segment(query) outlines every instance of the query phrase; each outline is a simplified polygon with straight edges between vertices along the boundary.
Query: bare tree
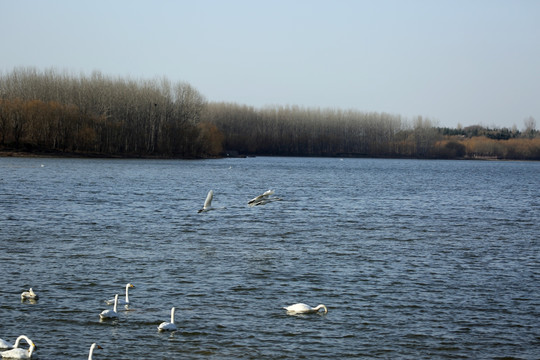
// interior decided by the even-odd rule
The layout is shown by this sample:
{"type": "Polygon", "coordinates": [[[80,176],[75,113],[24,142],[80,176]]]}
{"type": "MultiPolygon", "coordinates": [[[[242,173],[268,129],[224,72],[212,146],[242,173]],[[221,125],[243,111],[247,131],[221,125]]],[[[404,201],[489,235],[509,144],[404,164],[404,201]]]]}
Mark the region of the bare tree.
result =
{"type": "Polygon", "coordinates": [[[524,123],[525,127],[524,134],[532,138],[534,137],[534,135],[536,128],[536,120],[531,116],[527,117],[529,118],[524,119],[524,123]]]}

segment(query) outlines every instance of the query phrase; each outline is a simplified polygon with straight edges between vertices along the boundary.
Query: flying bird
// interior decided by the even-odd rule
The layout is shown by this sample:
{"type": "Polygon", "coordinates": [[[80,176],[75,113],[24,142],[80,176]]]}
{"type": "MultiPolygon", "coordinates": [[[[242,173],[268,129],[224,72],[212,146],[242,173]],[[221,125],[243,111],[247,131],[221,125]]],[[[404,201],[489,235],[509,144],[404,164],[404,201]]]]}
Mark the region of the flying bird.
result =
{"type": "Polygon", "coordinates": [[[211,204],[213,197],[213,190],[210,190],[208,193],[202,209],[198,210],[198,213],[209,211],[211,208],[211,204]]]}
{"type": "Polygon", "coordinates": [[[248,201],[248,206],[251,207],[260,205],[264,205],[270,202],[282,200],[281,198],[275,197],[270,197],[276,192],[273,190],[268,190],[263,193],[263,194],[256,197],[248,201]]]}

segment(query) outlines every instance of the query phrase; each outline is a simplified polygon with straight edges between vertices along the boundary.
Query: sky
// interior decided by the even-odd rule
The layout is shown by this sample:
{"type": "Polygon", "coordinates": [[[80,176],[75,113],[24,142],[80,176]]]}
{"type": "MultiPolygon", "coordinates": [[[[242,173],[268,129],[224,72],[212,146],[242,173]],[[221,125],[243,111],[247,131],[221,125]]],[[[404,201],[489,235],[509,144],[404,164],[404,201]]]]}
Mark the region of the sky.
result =
{"type": "Polygon", "coordinates": [[[531,117],[540,125],[540,0],[248,0],[93,0],[89,1],[57,0],[0,0],[0,73],[10,73],[14,68],[25,67],[89,75],[95,70],[112,77],[136,79],[166,78],[174,82],[186,82],[199,91],[208,101],[227,102],[262,108],[269,106],[296,106],[308,108],[328,108],[400,115],[406,120],[421,116],[439,126],[455,128],[476,125],[524,129],[524,119],[531,117]]]}

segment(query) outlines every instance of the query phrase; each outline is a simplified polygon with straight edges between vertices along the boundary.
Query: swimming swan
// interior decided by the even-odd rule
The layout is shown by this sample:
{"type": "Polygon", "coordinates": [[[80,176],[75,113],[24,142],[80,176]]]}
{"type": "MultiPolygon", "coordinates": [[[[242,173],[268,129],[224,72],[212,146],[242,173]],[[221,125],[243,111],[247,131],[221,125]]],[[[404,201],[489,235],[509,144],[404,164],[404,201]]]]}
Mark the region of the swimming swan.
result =
{"type": "Polygon", "coordinates": [[[25,335],[20,335],[17,339],[13,349],[6,351],[0,352],[2,358],[17,359],[31,359],[36,347],[34,343],[25,335]],[[18,347],[21,340],[25,340],[30,346],[30,348],[26,350],[18,347]]]}
{"type": "Polygon", "coordinates": [[[175,311],[175,307],[172,307],[171,312],[171,321],[169,322],[162,322],[158,327],[158,331],[175,331],[178,329],[177,328],[174,321],[175,311]]]}
{"type": "Polygon", "coordinates": [[[263,194],[256,197],[248,201],[248,206],[251,207],[259,205],[264,205],[270,202],[282,200],[282,199],[275,197],[269,197],[275,193],[274,190],[268,190],[263,193],[263,194]]]}
{"type": "Polygon", "coordinates": [[[13,348],[18,348],[21,341],[21,340],[25,340],[29,345],[31,342],[33,343],[28,337],[24,335],[20,335],[16,340],[15,344],[14,344],[13,348]]]}
{"type": "Polygon", "coordinates": [[[0,349],[4,350],[13,348],[13,344],[10,343],[0,338],[0,349]]]}
{"type": "Polygon", "coordinates": [[[21,295],[21,300],[29,299],[30,300],[38,300],[38,298],[39,298],[37,294],[36,295],[31,287],[29,290],[30,291],[24,291],[21,295]]]}
{"type": "Polygon", "coordinates": [[[202,209],[198,210],[198,214],[199,213],[211,210],[211,204],[213,197],[213,190],[210,190],[208,193],[202,209]]]}
{"type": "MultiPolygon", "coordinates": [[[[128,292],[129,288],[134,288],[135,286],[130,283],[127,283],[125,289],[125,300],[123,299],[119,299],[118,302],[119,305],[130,305],[129,297],[129,293],[128,292]]],[[[108,305],[113,305],[115,300],[114,299],[105,300],[108,305]]]]}
{"type": "Polygon", "coordinates": [[[100,313],[100,318],[103,319],[118,318],[117,310],[118,300],[118,294],[116,294],[115,297],[113,310],[105,310],[100,313]]]}
{"type": "Polygon", "coordinates": [[[298,303],[284,308],[288,313],[293,314],[310,313],[314,313],[318,312],[320,308],[324,309],[324,311],[325,315],[328,311],[326,306],[322,304],[321,304],[314,308],[302,303],[298,303]]]}
{"type": "Polygon", "coordinates": [[[95,348],[102,349],[104,349],[101,346],[95,343],[93,343],[90,348],[88,359],[88,360],[92,360],[93,354],[95,348]]]}

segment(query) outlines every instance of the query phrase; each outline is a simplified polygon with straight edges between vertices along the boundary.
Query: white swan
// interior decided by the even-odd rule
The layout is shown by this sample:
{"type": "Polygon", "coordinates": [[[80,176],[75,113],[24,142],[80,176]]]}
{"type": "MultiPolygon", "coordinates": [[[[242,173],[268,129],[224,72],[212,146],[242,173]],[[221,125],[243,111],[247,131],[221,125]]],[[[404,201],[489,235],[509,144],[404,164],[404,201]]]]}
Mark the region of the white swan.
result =
{"type": "Polygon", "coordinates": [[[118,300],[118,294],[116,294],[115,297],[113,310],[105,310],[100,313],[100,318],[103,319],[118,318],[117,310],[118,300]]]}
{"type": "Polygon", "coordinates": [[[256,197],[247,202],[249,203],[248,204],[253,206],[257,204],[256,203],[266,198],[275,193],[273,190],[268,190],[263,193],[263,194],[256,197]]]}
{"type": "Polygon", "coordinates": [[[324,311],[325,315],[328,311],[326,306],[322,304],[318,305],[317,307],[313,308],[308,305],[302,303],[298,303],[284,308],[288,313],[293,314],[311,313],[315,313],[319,311],[320,308],[324,309],[324,311]]]}
{"type": "Polygon", "coordinates": [[[13,349],[6,351],[0,352],[2,358],[17,359],[31,359],[34,353],[36,347],[34,343],[25,335],[20,335],[17,339],[13,349]],[[18,347],[21,340],[24,340],[31,346],[26,350],[18,347]]]}
{"type": "Polygon", "coordinates": [[[21,340],[25,340],[29,345],[32,342],[28,337],[24,335],[20,335],[16,340],[15,344],[14,344],[13,348],[18,348],[21,341],[21,340]]]}
{"type": "Polygon", "coordinates": [[[95,348],[102,349],[104,349],[101,346],[95,343],[93,343],[90,348],[88,359],[88,360],[92,360],[93,354],[95,348]]]}
{"type": "Polygon", "coordinates": [[[211,204],[213,197],[213,190],[210,190],[208,193],[202,209],[198,210],[198,214],[199,213],[211,210],[211,204]]]}
{"type": "Polygon", "coordinates": [[[10,343],[0,338],[0,349],[5,350],[5,349],[9,349],[13,348],[13,344],[10,343]]]}
{"type": "MultiPolygon", "coordinates": [[[[119,299],[118,302],[119,305],[130,305],[129,296],[129,288],[133,288],[136,286],[132,285],[134,284],[128,283],[125,288],[125,300],[123,299],[119,299]]],[[[108,305],[113,305],[115,300],[114,299],[105,300],[108,305]]]]}
{"type": "Polygon", "coordinates": [[[158,331],[173,331],[177,330],[177,328],[174,321],[175,313],[175,307],[172,307],[171,312],[171,321],[169,322],[162,322],[158,327],[158,331]]]}
{"type": "Polygon", "coordinates": [[[29,290],[30,291],[25,291],[22,293],[21,294],[21,300],[29,299],[30,300],[38,300],[38,298],[39,298],[37,294],[36,295],[31,287],[29,290]]]}
{"type": "Polygon", "coordinates": [[[256,197],[248,201],[248,206],[251,207],[260,205],[264,205],[270,202],[282,200],[281,198],[273,197],[269,197],[275,193],[275,191],[273,190],[268,190],[263,193],[263,194],[256,197]]]}

